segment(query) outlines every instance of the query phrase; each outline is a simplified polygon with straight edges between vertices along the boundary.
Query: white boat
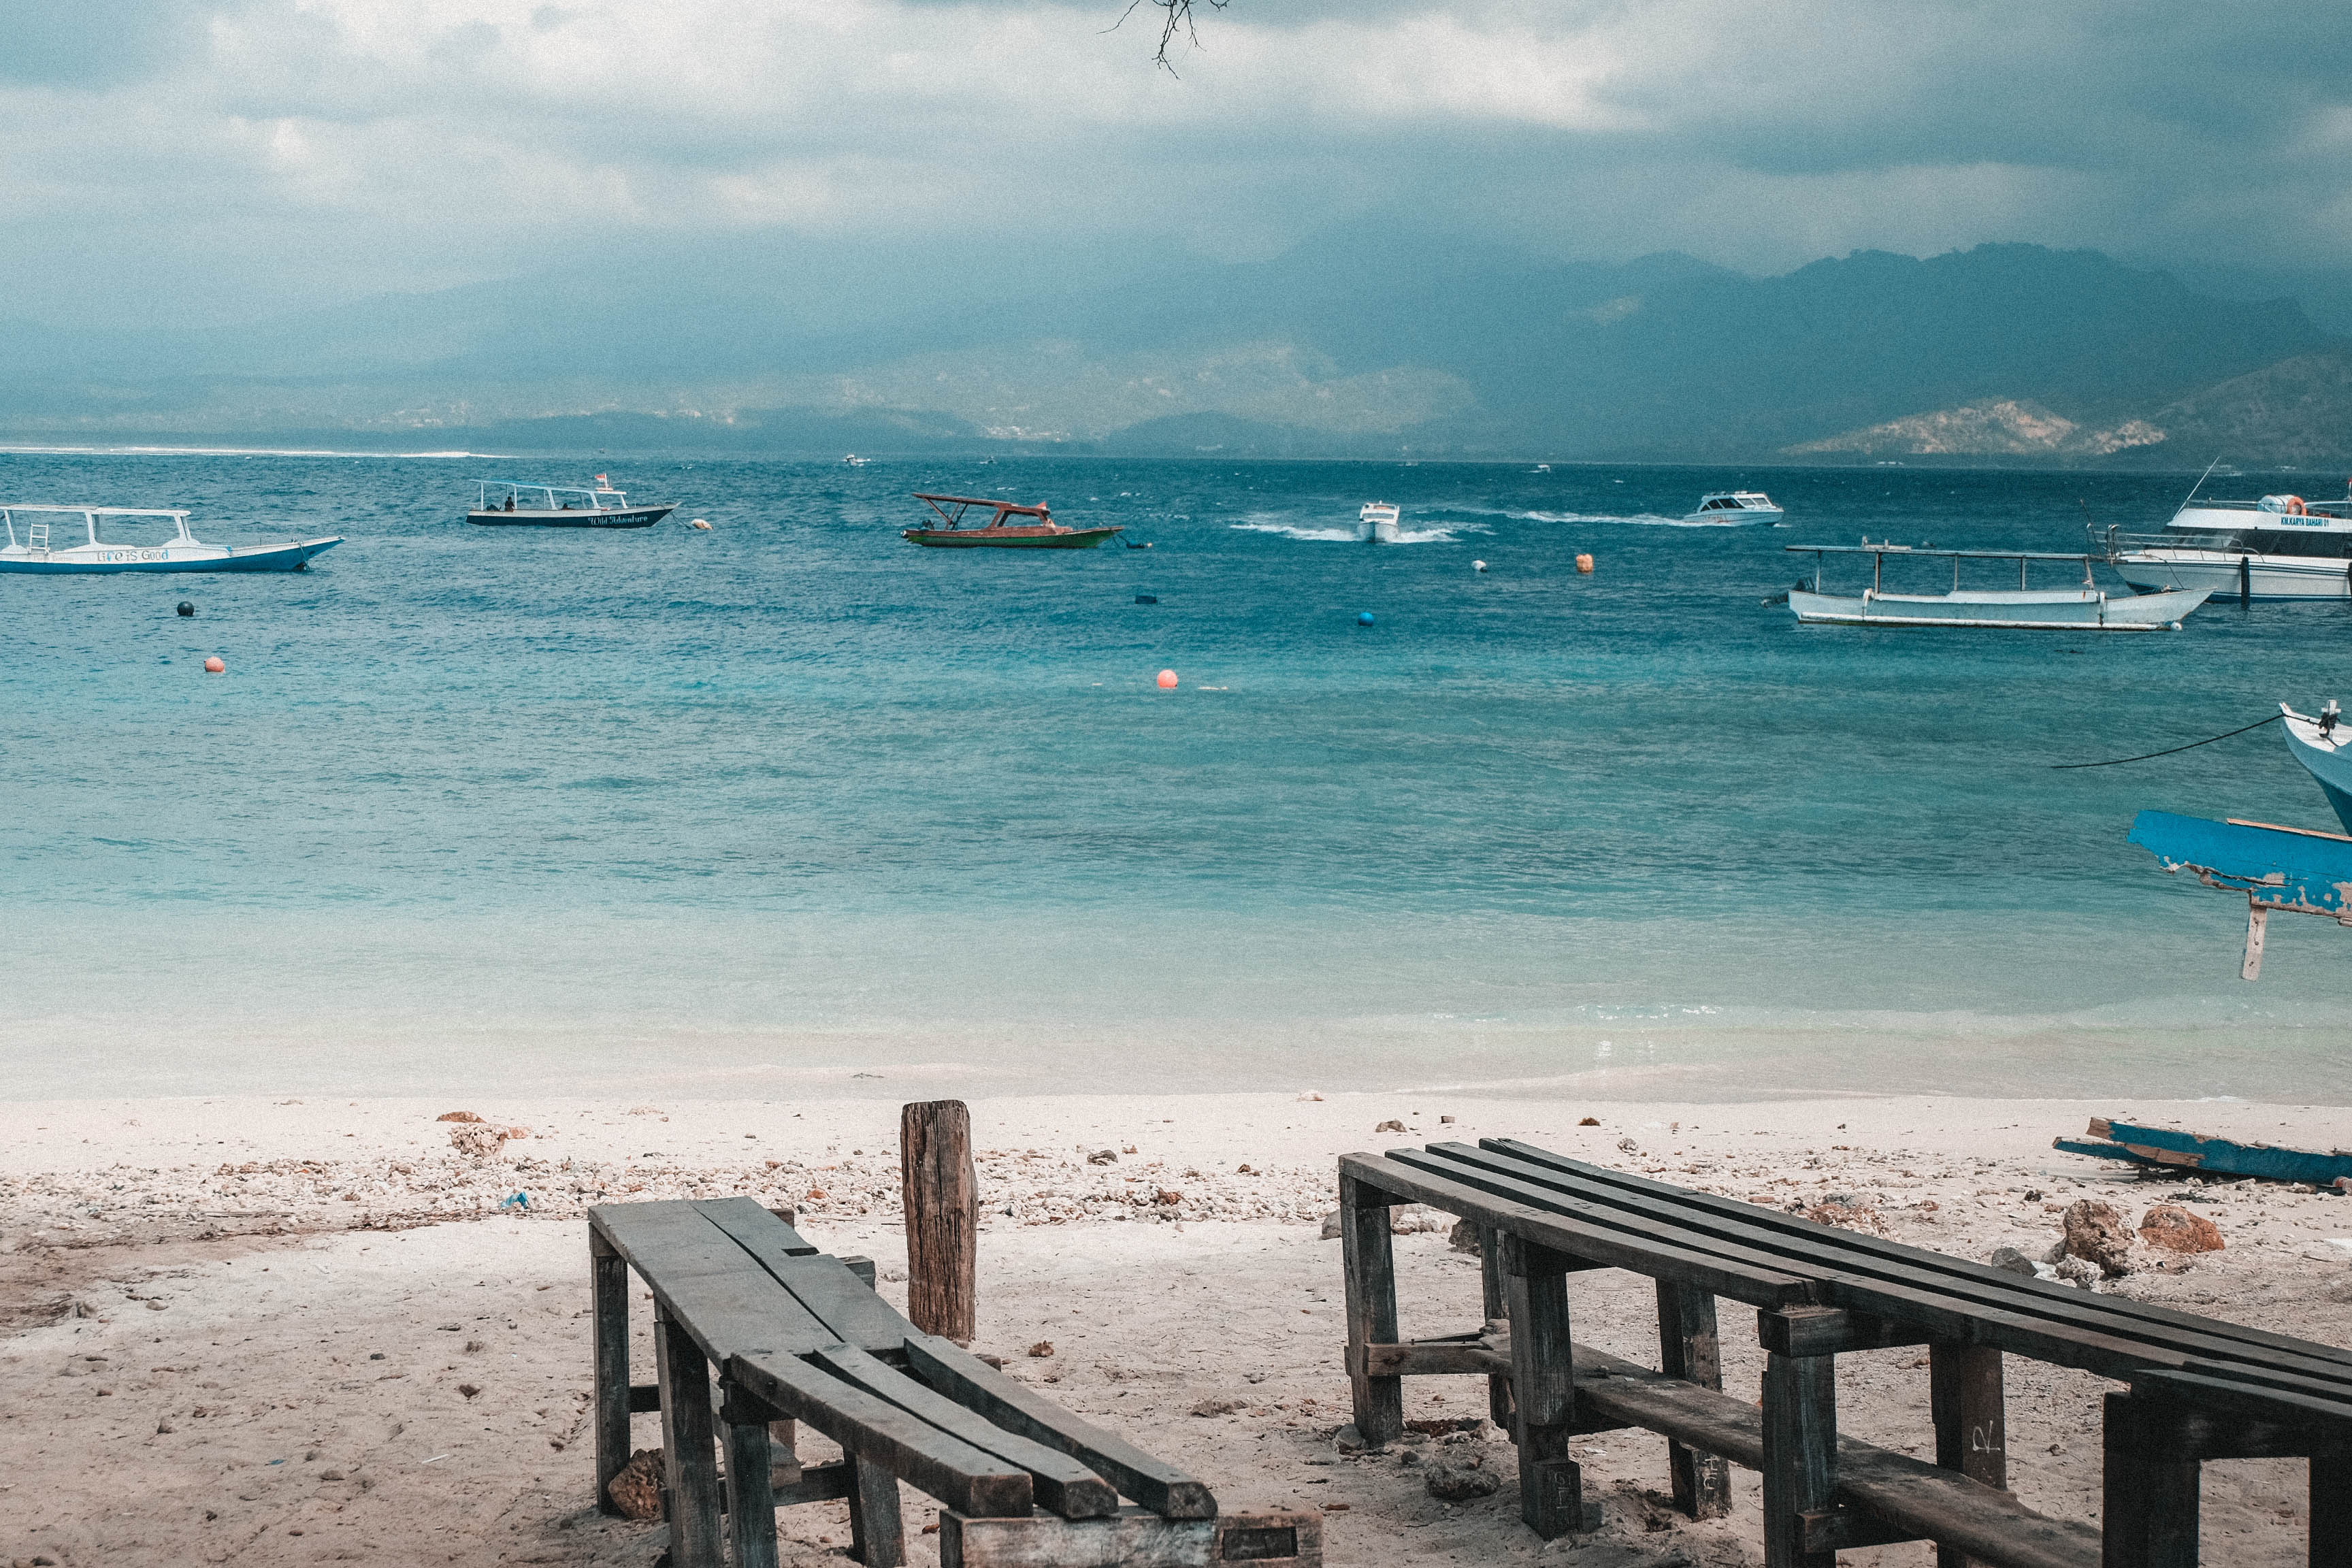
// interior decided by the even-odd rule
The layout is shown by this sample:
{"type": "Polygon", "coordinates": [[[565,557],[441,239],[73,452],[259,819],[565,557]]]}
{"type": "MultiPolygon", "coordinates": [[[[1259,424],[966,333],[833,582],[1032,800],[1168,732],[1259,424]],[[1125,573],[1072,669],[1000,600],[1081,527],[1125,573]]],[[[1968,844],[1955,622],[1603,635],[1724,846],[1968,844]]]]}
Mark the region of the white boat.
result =
{"type": "Polygon", "coordinates": [[[1376,542],[1393,543],[1398,542],[1401,510],[1396,504],[1377,501],[1365,504],[1360,510],[1358,536],[1360,540],[1376,542]]]}
{"type": "Polygon", "coordinates": [[[853,454],[845,454],[842,461],[844,466],[856,467],[866,466],[870,463],[871,459],[853,454]]]}
{"type": "Polygon", "coordinates": [[[1727,492],[1716,492],[1705,495],[1696,510],[1683,520],[1686,523],[1721,524],[1779,523],[1785,513],[1764,492],[1738,490],[1727,492]]]}
{"type": "Polygon", "coordinates": [[[105,574],[109,573],[300,571],[312,557],[343,541],[337,535],[281,544],[236,547],[203,543],[189,532],[186,510],[51,505],[0,505],[0,526],[5,526],[5,544],[0,546],[0,572],[28,574],[105,574]],[[100,519],[165,518],[173,521],[173,535],[153,546],[127,545],[100,540],[99,531],[100,519]],[[51,517],[79,517],[84,538],[77,542],[58,543],[52,537],[51,517]]]}
{"type": "Polygon", "coordinates": [[[540,526],[635,529],[649,527],[675,510],[675,503],[629,506],[624,493],[610,487],[606,475],[598,474],[594,487],[559,487],[486,480],[478,481],[478,507],[467,513],[469,523],[489,526],[540,526]]]}
{"type": "Polygon", "coordinates": [[[2342,727],[2336,703],[2332,699],[2316,717],[2299,714],[2284,702],[2280,704],[2290,751],[2320,786],[2348,832],[2352,832],[2352,728],[2342,727]]]}
{"type": "Polygon", "coordinates": [[[2090,555],[2022,552],[1937,550],[1865,542],[1860,546],[1790,545],[1786,550],[1815,553],[1818,566],[1814,577],[1791,588],[1786,599],[1800,623],[1906,627],[1962,627],[2083,631],[2179,629],[2182,619],[2204,603],[2208,594],[2200,590],[2109,595],[2092,582],[2090,555]],[[1939,593],[1886,592],[1883,581],[1888,557],[1950,560],[1952,566],[1952,589],[1939,593]],[[1867,554],[1873,557],[1873,584],[1853,597],[1822,593],[1822,559],[1830,553],[1867,554]],[[2018,565],[2018,588],[1962,587],[1961,562],[1970,560],[2015,561],[2018,565]],[[2082,568],[2082,583],[2061,588],[2032,589],[2027,582],[2028,563],[2034,561],[2064,561],[2082,568]]]}
{"type": "Polygon", "coordinates": [[[2112,528],[2098,538],[2117,574],[2141,592],[2195,588],[2243,600],[2352,599],[2352,500],[2309,502],[2293,494],[2272,494],[2252,500],[2198,500],[2193,490],[2159,533],[2129,533],[2112,528]]]}

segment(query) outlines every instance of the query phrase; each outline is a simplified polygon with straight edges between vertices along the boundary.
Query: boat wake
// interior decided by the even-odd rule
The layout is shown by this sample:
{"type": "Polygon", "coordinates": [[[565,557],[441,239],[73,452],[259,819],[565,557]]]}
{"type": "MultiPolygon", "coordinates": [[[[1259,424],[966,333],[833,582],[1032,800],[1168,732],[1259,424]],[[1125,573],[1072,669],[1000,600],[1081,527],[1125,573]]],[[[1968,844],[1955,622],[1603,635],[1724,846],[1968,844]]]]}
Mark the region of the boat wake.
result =
{"type": "MultiPolygon", "coordinates": [[[[1264,532],[1305,542],[1360,544],[1368,542],[1354,526],[1310,527],[1268,521],[1244,521],[1228,525],[1235,530],[1264,532]]],[[[1400,528],[1394,544],[1420,544],[1454,542],[1464,528],[1458,525],[1452,528],[1400,528]]],[[[1473,525],[1469,531],[1486,531],[1473,525]]]]}
{"type": "Polygon", "coordinates": [[[1759,526],[1759,520],[1732,516],[1701,521],[1656,514],[1606,514],[1525,510],[1508,510],[1498,514],[1520,521],[1549,523],[1611,524],[1657,527],[1707,529],[1759,526]]]}

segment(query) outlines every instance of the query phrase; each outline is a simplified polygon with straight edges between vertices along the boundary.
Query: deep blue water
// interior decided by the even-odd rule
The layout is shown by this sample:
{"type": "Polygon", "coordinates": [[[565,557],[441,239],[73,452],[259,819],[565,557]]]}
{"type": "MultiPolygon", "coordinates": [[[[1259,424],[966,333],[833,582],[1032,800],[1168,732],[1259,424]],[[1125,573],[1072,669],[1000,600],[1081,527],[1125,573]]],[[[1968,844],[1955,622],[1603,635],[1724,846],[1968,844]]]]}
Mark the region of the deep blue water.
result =
{"type": "MultiPolygon", "coordinates": [[[[1801,627],[1763,599],[1811,565],[1784,545],[1883,536],[1967,547],[2079,548],[2084,520],[2157,526],[2183,479],[1990,472],[1106,461],[683,462],[16,455],[0,457],[0,495],[192,508],[200,538],[239,543],[336,531],[350,540],[301,575],[0,579],[8,810],[0,814],[0,906],[8,952],[0,1044],[12,1094],[633,1079],[838,1091],[860,1070],[899,1087],[1236,1088],[1527,1080],[1539,1091],[1706,1095],[1834,1089],[2352,1098],[2337,990],[2352,931],[2281,916],[2259,985],[2235,979],[2243,905],[2163,874],[2123,837],[2141,806],[2336,826],[2273,731],[2134,767],[2054,773],[2051,763],[2147,752],[2352,691],[2352,607],[2210,605],[2179,634],[1898,633],[1801,627]],[[918,489],[1007,494],[1155,547],[1038,553],[924,551],[900,542],[918,489]],[[593,468],[680,511],[646,533],[480,530],[460,521],[475,474],[576,480],[593,468]],[[1666,527],[1708,489],[1767,487],[1789,527],[1666,527]],[[1412,543],[1381,549],[1338,541],[1369,498],[1400,502],[1412,543]]],[[[2316,483],[2260,477],[2213,482],[2225,494],[2316,483]]]]}

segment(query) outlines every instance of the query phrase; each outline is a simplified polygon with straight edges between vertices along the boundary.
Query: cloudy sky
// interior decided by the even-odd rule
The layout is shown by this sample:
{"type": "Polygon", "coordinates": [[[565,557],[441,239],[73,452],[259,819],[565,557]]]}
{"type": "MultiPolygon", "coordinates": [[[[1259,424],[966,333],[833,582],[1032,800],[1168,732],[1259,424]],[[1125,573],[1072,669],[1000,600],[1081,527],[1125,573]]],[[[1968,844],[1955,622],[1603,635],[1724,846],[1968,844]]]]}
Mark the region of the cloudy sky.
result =
{"type": "Polygon", "coordinates": [[[2352,265],[2352,7],[2201,0],[1242,0],[1205,16],[1175,78],[1152,68],[1153,16],[1112,31],[1118,0],[0,0],[0,313],[60,324],[218,321],[515,275],[600,249],[627,266],[702,241],[768,235],[895,254],[949,231],[1039,263],[1106,247],[1233,259],[1264,257],[1337,224],[1477,233],[1596,259],[1675,247],[1756,273],[1870,246],[1923,254],[1994,238],[2096,247],[2139,262],[2319,269],[2352,265]]]}

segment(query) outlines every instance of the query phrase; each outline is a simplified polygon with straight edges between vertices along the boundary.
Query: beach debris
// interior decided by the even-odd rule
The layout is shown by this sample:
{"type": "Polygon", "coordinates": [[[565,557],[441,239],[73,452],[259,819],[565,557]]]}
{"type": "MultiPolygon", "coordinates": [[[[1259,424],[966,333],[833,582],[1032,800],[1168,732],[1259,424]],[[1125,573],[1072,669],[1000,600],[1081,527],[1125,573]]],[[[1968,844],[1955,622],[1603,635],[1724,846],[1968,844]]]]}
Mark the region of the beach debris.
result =
{"type": "Polygon", "coordinates": [[[1391,1132],[1404,1133],[1407,1130],[1404,1123],[1402,1120],[1392,1118],[1380,1121],[1373,1130],[1377,1132],[1391,1132]]]}
{"type": "Polygon", "coordinates": [[[660,1486],[663,1460],[662,1448],[637,1449],[606,1486],[606,1496],[624,1518],[637,1521],[652,1521],[664,1517],[660,1486]]]}
{"type": "Polygon", "coordinates": [[[2143,1173],[2168,1177],[2189,1173],[2259,1178],[2326,1186],[2352,1183],[2352,1152],[2336,1149],[2326,1153],[2249,1143],[2095,1117],[2088,1124],[2088,1141],[2053,1139],[2053,1148],[2063,1152],[2127,1162],[2139,1166],[2143,1173]]]}
{"type": "Polygon", "coordinates": [[[1597,1118],[1591,1116],[1586,1116],[1579,1120],[1578,1126],[1584,1127],[1597,1127],[1601,1124],[1597,1118]]]}
{"type": "Polygon", "coordinates": [[[1322,1102],[1324,1098],[1319,1092],[1308,1091],[1301,1094],[1297,1098],[1303,1102],[1322,1102]]]}
{"type": "MultiPolygon", "coordinates": [[[[1121,1152],[1126,1154],[1135,1154],[1139,1152],[1138,1147],[1131,1143],[1122,1145],[1121,1152]]],[[[861,1150],[856,1152],[862,1152],[861,1150]]]]}
{"type": "Polygon", "coordinates": [[[2091,1289],[2102,1276],[2098,1268],[2083,1259],[2068,1256],[2061,1258],[2052,1268],[2052,1272],[2058,1279],[2084,1289],[2091,1289]]]}
{"type": "Polygon", "coordinates": [[[1248,1409],[1247,1401],[1214,1396],[1200,1400],[1191,1408],[1191,1414],[1197,1417],[1212,1417],[1237,1413],[1248,1409]]]}
{"type": "Polygon", "coordinates": [[[657,1108],[646,1105],[640,1105],[630,1108],[626,1113],[633,1116],[658,1116],[662,1114],[657,1108]]]}
{"type": "Polygon", "coordinates": [[[478,1385],[468,1383],[457,1385],[457,1390],[464,1397],[469,1401],[479,1395],[482,1390],[478,1385]]]}
{"type": "Polygon", "coordinates": [[[2003,1246],[1994,1249],[1987,1258],[1989,1267],[2028,1277],[2033,1274],[2033,1260],[2014,1247],[2003,1246]]]}
{"type": "Polygon", "coordinates": [[[1087,1154],[1087,1163],[1099,1165],[1118,1163],[1119,1156],[1117,1151],[1109,1149],[1103,1149],[1087,1154]]]}
{"type": "Polygon", "coordinates": [[[2171,1204],[2158,1204],[2147,1209],[2138,1226],[2141,1239],[2150,1246],[2181,1254],[2224,1249],[2225,1241],[2214,1222],[2171,1204]]]}
{"type": "Polygon", "coordinates": [[[1156,1203],[1163,1206],[1171,1206],[1181,1204],[1183,1196],[1180,1189],[1160,1188],[1156,1192],[1156,1203]]]}
{"type": "Polygon", "coordinates": [[[519,1210],[528,1213],[530,1203],[530,1197],[527,1192],[519,1190],[500,1201],[499,1206],[500,1210],[519,1210]]]}
{"type": "Polygon", "coordinates": [[[1254,1167],[1247,1163],[1237,1165],[1235,1173],[1241,1175],[1255,1175],[1259,1173],[1254,1167]]]}
{"type": "Polygon", "coordinates": [[[1442,1114],[1439,1119],[1441,1124],[1452,1124],[1456,1121],[1456,1118],[1450,1114],[1442,1114]]]}
{"type": "Polygon", "coordinates": [[[1327,1240],[1339,1239],[1341,1236],[1341,1225],[1340,1211],[1334,1210],[1326,1215],[1321,1227],[1320,1239],[1327,1240]]]}
{"type": "Polygon", "coordinates": [[[475,1112],[461,1110],[443,1113],[435,1120],[441,1122],[478,1123],[483,1122],[483,1118],[475,1112]]]}
{"type": "Polygon", "coordinates": [[[474,1158],[488,1158],[497,1156],[507,1139],[503,1130],[476,1122],[455,1124],[450,1131],[450,1142],[458,1153],[474,1158]]]}
{"type": "Polygon", "coordinates": [[[2105,1278],[2119,1278],[2131,1272],[2130,1251],[2134,1236],[2120,1215],[2110,1205],[2093,1199],[2079,1199],[2066,1209],[2061,1222],[2067,1254],[2096,1266],[2105,1278]]]}
{"type": "Polygon", "coordinates": [[[1450,1249],[1475,1257],[1482,1256],[1482,1240],[1479,1227],[1472,1221],[1465,1219],[1455,1223],[1450,1231],[1448,1238],[1450,1249]]]}
{"type": "Polygon", "coordinates": [[[1424,1484],[1430,1494],[1444,1501],[1461,1502],[1495,1494],[1501,1487],[1500,1474],[1483,1464],[1483,1455],[1473,1455],[1466,1458],[1443,1457],[1424,1468],[1424,1484]]]}
{"type": "Polygon", "coordinates": [[[1042,1340],[1032,1344],[1028,1349],[1026,1353],[1033,1358],[1044,1359],[1052,1357],[1055,1352],[1052,1342],[1042,1340]]]}
{"type": "Polygon", "coordinates": [[[1621,1137],[1617,1142],[1616,1147],[1622,1152],[1631,1153],[1639,1153],[1639,1144],[1630,1137],[1621,1137]]]}

